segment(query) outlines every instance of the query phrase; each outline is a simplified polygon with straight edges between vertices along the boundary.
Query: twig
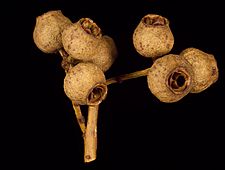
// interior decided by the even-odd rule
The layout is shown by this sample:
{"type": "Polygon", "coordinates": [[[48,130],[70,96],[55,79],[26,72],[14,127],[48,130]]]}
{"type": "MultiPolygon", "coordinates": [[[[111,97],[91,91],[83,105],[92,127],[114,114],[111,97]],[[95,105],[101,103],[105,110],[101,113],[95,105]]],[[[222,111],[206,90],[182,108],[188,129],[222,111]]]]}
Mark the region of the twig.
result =
{"type": "Polygon", "coordinates": [[[136,78],[143,76],[146,76],[148,73],[149,68],[142,70],[131,73],[126,74],[114,77],[107,79],[106,84],[109,85],[115,83],[120,83],[124,81],[125,80],[136,78]]]}
{"type": "Polygon", "coordinates": [[[98,113],[99,105],[95,105],[97,106],[89,106],[88,111],[88,120],[85,134],[84,141],[84,162],[87,163],[95,160],[96,159],[97,145],[97,123],[98,113]]]}
{"type": "Polygon", "coordinates": [[[65,59],[69,56],[67,52],[62,48],[58,50],[59,53],[62,58],[65,59]]]}
{"type": "Polygon", "coordinates": [[[73,102],[72,101],[73,109],[74,109],[77,120],[78,123],[83,134],[85,134],[85,128],[86,130],[85,124],[85,120],[84,116],[83,116],[79,105],[77,105],[73,102]]]}

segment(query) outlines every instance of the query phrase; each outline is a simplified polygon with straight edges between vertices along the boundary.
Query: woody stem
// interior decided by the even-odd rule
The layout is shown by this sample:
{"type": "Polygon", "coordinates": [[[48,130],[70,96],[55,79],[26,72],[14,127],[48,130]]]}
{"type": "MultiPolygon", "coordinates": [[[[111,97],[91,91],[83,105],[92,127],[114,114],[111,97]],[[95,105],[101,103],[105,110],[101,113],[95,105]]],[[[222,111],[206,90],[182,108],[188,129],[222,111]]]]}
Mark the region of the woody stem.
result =
{"type": "Polygon", "coordinates": [[[149,73],[148,72],[149,68],[142,70],[131,73],[121,75],[107,79],[106,84],[109,85],[115,83],[120,83],[124,81],[125,80],[127,80],[140,77],[145,76],[149,73]]]}
{"type": "Polygon", "coordinates": [[[87,163],[95,160],[96,159],[97,149],[97,123],[98,113],[99,105],[94,105],[96,106],[89,106],[88,109],[88,118],[86,130],[84,138],[84,162],[87,163]]]}
{"type": "Polygon", "coordinates": [[[73,109],[74,109],[77,120],[78,123],[83,134],[85,133],[85,128],[86,130],[85,124],[85,120],[84,116],[83,116],[79,105],[76,105],[73,101],[72,103],[73,109]]]}

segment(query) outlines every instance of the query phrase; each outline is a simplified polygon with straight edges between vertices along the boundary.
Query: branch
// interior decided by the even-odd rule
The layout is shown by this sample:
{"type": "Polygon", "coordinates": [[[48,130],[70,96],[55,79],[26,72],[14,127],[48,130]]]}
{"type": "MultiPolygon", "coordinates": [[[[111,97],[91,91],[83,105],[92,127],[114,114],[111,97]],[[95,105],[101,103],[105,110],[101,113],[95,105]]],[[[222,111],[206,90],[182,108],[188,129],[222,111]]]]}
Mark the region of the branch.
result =
{"type": "Polygon", "coordinates": [[[96,106],[89,106],[88,111],[88,120],[85,134],[84,141],[84,161],[87,163],[95,160],[96,159],[97,145],[97,123],[98,113],[99,105],[94,105],[96,106]]]}
{"type": "Polygon", "coordinates": [[[143,76],[146,76],[148,73],[149,68],[142,70],[131,73],[126,74],[114,77],[107,79],[106,84],[109,85],[115,83],[121,83],[125,80],[136,78],[143,76]]]}

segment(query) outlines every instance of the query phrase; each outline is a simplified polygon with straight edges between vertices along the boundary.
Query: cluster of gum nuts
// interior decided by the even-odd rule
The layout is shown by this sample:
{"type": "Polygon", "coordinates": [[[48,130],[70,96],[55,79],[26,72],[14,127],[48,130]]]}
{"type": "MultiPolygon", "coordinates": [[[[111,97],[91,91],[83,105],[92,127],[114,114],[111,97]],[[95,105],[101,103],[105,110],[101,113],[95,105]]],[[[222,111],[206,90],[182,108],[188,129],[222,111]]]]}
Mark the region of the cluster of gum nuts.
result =
{"type": "Polygon", "coordinates": [[[64,16],[60,10],[46,12],[36,18],[36,23],[33,34],[33,38],[36,45],[40,50],[46,53],[59,53],[62,57],[62,66],[66,74],[64,80],[64,89],[65,93],[71,101],[77,118],[78,123],[83,133],[84,143],[84,162],[90,162],[96,159],[97,141],[97,121],[99,105],[106,97],[108,90],[107,85],[142,76],[147,76],[147,80],[148,86],[152,94],[162,102],[170,103],[178,101],[189,93],[199,93],[211,86],[218,78],[218,69],[216,61],[213,55],[192,47],[185,49],[179,54],[168,54],[174,46],[174,38],[169,26],[169,20],[162,16],[154,14],[147,14],[142,18],[133,33],[133,43],[136,50],[142,56],[153,59],[153,63],[151,67],[146,69],[107,79],[104,74],[111,66],[117,57],[117,49],[114,40],[109,36],[103,35],[101,30],[95,22],[89,18],[82,18],[72,24],[71,20],[64,16]],[[80,105],[88,105],[88,116],[87,124],[81,110],[80,105]]]}

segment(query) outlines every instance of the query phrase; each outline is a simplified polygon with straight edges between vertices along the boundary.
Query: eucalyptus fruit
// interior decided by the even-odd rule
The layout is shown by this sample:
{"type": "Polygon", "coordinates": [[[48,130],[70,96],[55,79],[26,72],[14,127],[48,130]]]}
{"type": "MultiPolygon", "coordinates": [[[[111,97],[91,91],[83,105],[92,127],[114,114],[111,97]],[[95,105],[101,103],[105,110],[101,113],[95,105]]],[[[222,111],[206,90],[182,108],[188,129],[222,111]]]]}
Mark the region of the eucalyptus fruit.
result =
{"type": "Polygon", "coordinates": [[[55,10],[57,11],[50,11],[41,15],[36,18],[36,24],[33,33],[33,38],[36,45],[40,50],[46,53],[52,53],[56,52],[63,47],[62,43],[62,39],[61,34],[62,36],[62,31],[67,27],[73,23],[68,19],[68,18],[64,16],[60,10],[55,10]]]}
{"type": "Polygon", "coordinates": [[[193,71],[191,65],[183,58],[178,55],[170,54],[166,55],[161,58],[157,59],[149,70],[147,77],[148,86],[153,95],[155,95],[160,101],[168,103],[176,102],[178,101],[188,94],[191,90],[193,86],[193,71]]]}
{"type": "Polygon", "coordinates": [[[71,56],[79,60],[86,61],[90,59],[90,56],[92,56],[96,54],[99,43],[100,45],[102,35],[101,30],[94,21],[88,18],[83,18],[78,21],[79,22],[74,23],[65,29],[62,34],[62,41],[65,51],[71,56]]]}
{"type": "Polygon", "coordinates": [[[188,48],[184,50],[183,50],[180,55],[188,61],[192,67],[194,73],[193,78],[193,87],[191,91],[193,93],[197,93],[201,92],[206,89],[210,86],[217,81],[219,74],[218,70],[217,63],[214,56],[211,54],[206,53],[198,49],[194,48],[188,48]]]}
{"type": "Polygon", "coordinates": [[[72,101],[77,105],[97,105],[101,103],[105,98],[107,94],[107,89],[105,76],[101,69],[96,66],[95,64],[91,63],[80,63],[70,69],[69,70],[64,79],[64,89],[65,93],[69,98],[72,101]]]}
{"type": "Polygon", "coordinates": [[[173,35],[169,26],[169,20],[166,18],[159,15],[153,14],[148,14],[142,18],[140,22],[136,28],[133,34],[133,43],[136,50],[139,54],[145,57],[156,58],[166,54],[170,52],[172,48],[174,43],[174,39],[173,35]]]}
{"type": "Polygon", "coordinates": [[[117,51],[116,46],[112,38],[108,36],[103,36],[101,30],[95,22],[89,18],[82,18],[77,22],[73,24],[69,27],[64,30],[62,36],[62,40],[65,51],[74,59],[86,62],[92,62],[99,66],[104,72],[108,70],[109,68],[113,63],[117,55],[117,51]]]}
{"type": "Polygon", "coordinates": [[[214,56],[195,48],[188,48],[182,51],[179,55],[175,54],[169,54],[174,44],[174,38],[169,26],[169,20],[162,16],[155,14],[148,14],[143,17],[133,33],[133,43],[134,47],[139,54],[145,57],[153,59],[153,64],[150,68],[146,68],[142,70],[106,79],[104,72],[110,68],[118,54],[114,40],[109,36],[103,35],[101,30],[95,22],[89,18],[80,18],[77,22],[73,23],[59,11],[50,11],[42,15],[37,17],[33,35],[34,42],[39,49],[46,53],[52,53],[57,52],[61,55],[63,60],[61,64],[66,73],[63,86],[66,95],[71,101],[78,123],[83,134],[84,144],[84,162],[87,163],[95,160],[97,156],[97,122],[100,103],[106,98],[109,84],[120,83],[126,80],[143,76],[147,76],[147,82],[149,90],[154,96],[162,102],[169,103],[177,102],[189,93],[198,93],[206,89],[217,81],[219,74],[216,60],[214,56]],[[85,117],[82,113],[81,106],[88,105],[87,123],[85,117]]]}
{"type": "Polygon", "coordinates": [[[105,72],[111,67],[115,60],[117,56],[117,49],[114,40],[110,37],[106,35],[105,34],[102,38],[101,43],[100,43],[98,48],[97,49],[97,53],[91,57],[88,61],[93,63],[97,65],[103,72],[105,72]]]}

